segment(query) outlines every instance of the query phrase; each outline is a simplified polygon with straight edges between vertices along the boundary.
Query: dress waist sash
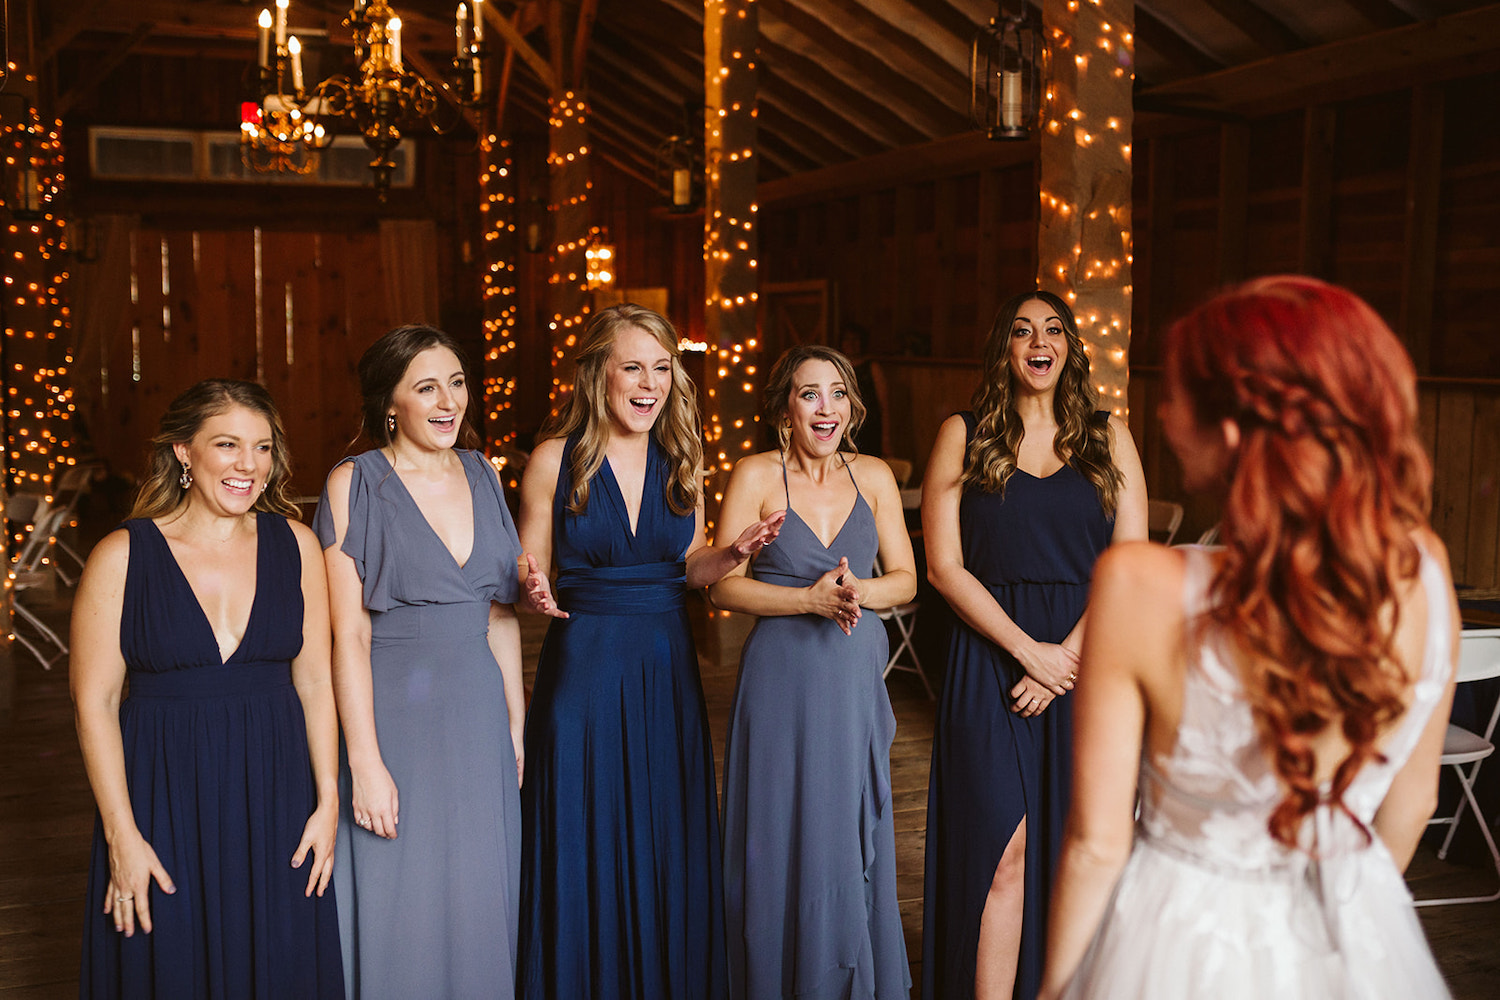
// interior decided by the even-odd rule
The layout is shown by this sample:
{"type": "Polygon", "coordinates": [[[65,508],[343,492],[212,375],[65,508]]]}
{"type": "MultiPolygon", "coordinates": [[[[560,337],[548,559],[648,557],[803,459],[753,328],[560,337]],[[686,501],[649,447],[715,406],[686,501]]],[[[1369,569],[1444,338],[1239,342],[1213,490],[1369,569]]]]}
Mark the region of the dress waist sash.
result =
{"type": "Polygon", "coordinates": [[[557,602],[562,611],[607,615],[639,615],[660,613],[681,609],[685,601],[685,561],[669,563],[574,568],[560,571],[557,583],[557,602]]]}
{"type": "Polygon", "coordinates": [[[288,661],[261,661],[196,667],[163,671],[129,670],[129,699],[146,698],[201,698],[272,693],[292,685],[291,666],[288,661]]]}

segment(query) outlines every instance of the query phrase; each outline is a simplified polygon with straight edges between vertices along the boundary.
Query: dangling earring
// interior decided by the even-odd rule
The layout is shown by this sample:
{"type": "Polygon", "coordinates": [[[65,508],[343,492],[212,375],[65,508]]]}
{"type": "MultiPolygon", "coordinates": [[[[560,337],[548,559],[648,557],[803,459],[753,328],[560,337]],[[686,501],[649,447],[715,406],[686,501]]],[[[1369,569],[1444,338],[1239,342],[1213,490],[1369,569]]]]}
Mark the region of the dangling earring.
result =
{"type": "Polygon", "coordinates": [[[386,421],[388,435],[394,436],[397,426],[397,421],[394,414],[388,414],[386,421]]]}
{"type": "Polygon", "coordinates": [[[189,489],[193,483],[193,479],[188,465],[185,461],[182,465],[182,471],[178,481],[183,490],[189,489]]]}

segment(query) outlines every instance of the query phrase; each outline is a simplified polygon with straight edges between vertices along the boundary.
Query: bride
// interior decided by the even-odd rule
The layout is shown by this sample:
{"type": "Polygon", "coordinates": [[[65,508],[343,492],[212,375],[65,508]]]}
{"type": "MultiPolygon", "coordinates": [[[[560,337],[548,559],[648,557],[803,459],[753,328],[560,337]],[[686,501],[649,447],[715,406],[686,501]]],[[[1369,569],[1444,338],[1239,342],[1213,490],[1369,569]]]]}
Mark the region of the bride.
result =
{"type": "Polygon", "coordinates": [[[1096,565],[1089,627],[1077,683],[1075,793],[1053,905],[1042,998],[1214,998],[1447,997],[1401,875],[1435,806],[1440,754],[1453,691],[1458,615],[1444,548],[1426,523],[1431,473],[1415,434],[1415,378],[1410,360],[1388,327],[1356,295],[1309,278],[1272,276],[1229,290],[1178,322],[1169,333],[1163,426],[1190,490],[1218,492],[1223,503],[1222,550],[1170,549],[1139,543],[1113,548],[1096,565]],[[1132,823],[1138,786],[1141,821],[1132,823]]]}

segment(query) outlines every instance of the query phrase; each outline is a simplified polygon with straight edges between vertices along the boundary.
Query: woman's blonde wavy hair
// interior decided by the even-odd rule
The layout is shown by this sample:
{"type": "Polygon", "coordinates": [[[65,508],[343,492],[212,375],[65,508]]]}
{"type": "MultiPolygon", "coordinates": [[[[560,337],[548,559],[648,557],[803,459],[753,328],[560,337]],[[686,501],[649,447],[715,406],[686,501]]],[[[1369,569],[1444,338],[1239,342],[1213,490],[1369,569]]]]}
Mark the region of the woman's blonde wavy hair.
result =
{"type": "Polygon", "coordinates": [[[1184,393],[1201,428],[1232,420],[1241,431],[1228,482],[1220,537],[1224,548],[1205,622],[1247,655],[1241,680],[1286,792],[1269,819],[1271,835],[1295,848],[1306,817],[1326,802],[1363,826],[1342,798],[1365,763],[1381,758],[1377,742],[1383,727],[1401,715],[1408,681],[1394,659],[1395,614],[1385,618],[1400,581],[1417,573],[1419,552],[1411,532],[1427,523],[1432,473],[1416,431],[1417,397],[1413,364],[1393,332],[1365,302],[1347,290],[1301,275],[1262,278],[1223,292],[1173,325],[1166,341],[1168,391],[1184,393]],[[1312,741],[1329,727],[1337,727],[1350,747],[1325,792],[1318,779],[1312,741]]]}
{"type": "Polygon", "coordinates": [[[671,388],[651,432],[672,467],[665,496],[673,512],[683,516],[694,511],[700,501],[703,448],[695,387],[682,366],[677,331],[666,318],[651,310],[630,302],[600,310],[593,318],[584,332],[577,358],[574,390],[561,411],[543,426],[538,441],[581,434],[570,455],[568,510],[578,515],[586,511],[592,481],[603,463],[610,432],[607,383],[616,338],[626,329],[637,328],[653,336],[671,358],[671,388]]]}
{"type": "Polygon", "coordinates": [[[1015,408],[1010,359],[1011,332],[1018,312],[1026,302],[1036,300],[1046,303],[1063,323],[1068,351],[1054,396],[1054,412],[1058,427],[1053,443],[1054,452],[1068,459],[1095,487],[1106,515],[1115,515],[1124,477],[1112,460],[1108,421],[1097,416],[1098,397],[1092,385],[1089,361],[1073,314],[1066,302],[1053,293],[1037,290],[1016,295],[1001,306],[988,335],[984,353],[982,379],[971,400],[978,425],[966,451],[961,486],[1002,493],[1017,467],[1017,454],[1026,429],[1015,408]]]}
{"type": "Polygon", "coordinates": [[[267,390],[256,383],[236,380],[211,379],[199,382],[175,398],[161,418],[157,434],[151,439],[147,462],[147,474],[138,491],[129,516],[133,518],[153,518],[172,513],[188,501],[188,491],[179,484],[183,468],[172,446],[191,442],[208,419],[239,405],[262,416],[269,422],[272,437],[271,466],[265,488],[252,505],[253,510],[271,512],[295,519],[300,516],[289,488],[291,465],[285,432],[278,412],[267,390]]]}

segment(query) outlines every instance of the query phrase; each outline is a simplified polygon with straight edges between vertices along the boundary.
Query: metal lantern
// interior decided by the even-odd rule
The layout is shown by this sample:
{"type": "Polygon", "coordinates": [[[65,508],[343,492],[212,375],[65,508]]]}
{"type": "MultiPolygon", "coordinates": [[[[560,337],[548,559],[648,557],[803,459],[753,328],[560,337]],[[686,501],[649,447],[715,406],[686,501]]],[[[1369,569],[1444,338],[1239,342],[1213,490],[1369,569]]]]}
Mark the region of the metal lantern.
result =
{"type": "Polygon", "coordinates": [[[1036,133],[1045,96],[1049,54],[1039,13],[1023,0],[1014,0],[1013,4],[998,0],[996,16],[975,36],[971,57],[971,120],[991,140],[1024,140],[1036,133]],[[1007,12],[1009,4],[1018,7],[1015,12],[1007,12]]]}
{"type": "Polygon", "coordinates": [[[695,181],[696,143],[687,135],[673,135],[668,137],[657,147],[655,172],[657,190],[663,202],[672,212],[685,213],[693,211],[698,201],[698,186],[695,181]]]}

